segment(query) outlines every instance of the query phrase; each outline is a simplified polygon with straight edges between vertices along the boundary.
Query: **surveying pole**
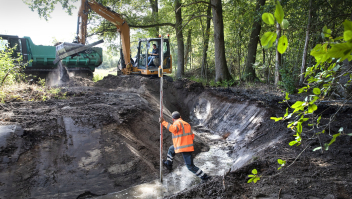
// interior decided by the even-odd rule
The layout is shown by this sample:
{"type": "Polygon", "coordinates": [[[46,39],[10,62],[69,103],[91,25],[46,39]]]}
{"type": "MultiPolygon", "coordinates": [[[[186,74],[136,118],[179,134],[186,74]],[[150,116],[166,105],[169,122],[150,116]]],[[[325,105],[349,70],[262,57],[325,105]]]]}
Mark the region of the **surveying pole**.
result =
{"type": "MultiPolygon", "coordinates": [[[[159,60],[160,65],[158,71],[158,75],[160,78],[160,117],[163,117],[163,37],[161,34],[160,53],[160,62],[159,60]]],[[[162,173],[163,165],[162,159],[163,153],[163,126],[160,122],[160,182],[163,182],[163,177],[162,173]]]]}

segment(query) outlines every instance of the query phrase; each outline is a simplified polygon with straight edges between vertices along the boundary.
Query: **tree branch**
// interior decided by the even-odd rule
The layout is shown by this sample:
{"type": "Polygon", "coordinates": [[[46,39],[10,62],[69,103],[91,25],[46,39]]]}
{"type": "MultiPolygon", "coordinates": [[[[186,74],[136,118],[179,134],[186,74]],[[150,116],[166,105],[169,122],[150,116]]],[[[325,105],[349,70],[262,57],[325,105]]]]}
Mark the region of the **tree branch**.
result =
{"type": "Polygon", "coordinates": [[[177,8],[175,12],[177,13],[180,8],[182,7],[186,7],[190,5],[201,3],[203,3],[208,4],[215,8],[215,5],[211,4],[210,2],[202,1],[196,1],[198,2],[189,3],[191,4],[182,5],[178,8],[177,8]]]}
{"type": "Polygon", "coordinates": [[[183,25],[179,31],[179,32],[177,32],[178,35],[180,33],[180,30],[181,32],[183,28],[192,20],[196,18],[204,17],[213,18],[211,16],[205,15],[198,15],[200,16],[195,16],[193,17],[188,21],[187,22],[185,25],[183,25]]]}
{"type": "Polygon", "coordinates": [[[158,24],[144,25],[130,25],[132,24],[128,25],[132,28],[148,28],[162,26],[168,26],[175,27],[175,24],[171,23],[162,23],[158,24]]]}

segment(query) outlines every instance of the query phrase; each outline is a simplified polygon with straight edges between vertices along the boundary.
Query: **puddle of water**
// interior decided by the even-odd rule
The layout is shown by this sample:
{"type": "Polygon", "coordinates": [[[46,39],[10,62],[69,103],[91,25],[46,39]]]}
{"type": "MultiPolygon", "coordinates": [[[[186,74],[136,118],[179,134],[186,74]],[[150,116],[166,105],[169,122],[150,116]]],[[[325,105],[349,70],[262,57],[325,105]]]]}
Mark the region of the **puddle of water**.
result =
{"type": "MultiPolygon", "coordinates": [[[[146,183],[142,184],[114,193],[98,197],[96,198],[103,199],[133,199],[138,198],[149,199],[162,198],[176,193],[201,183],[201,180],[188,170],[186,166],[184,165],[176,168],[170,173],[166,174],[164,169],[163,183],[159,183],[159,179],[146,183]]],[[[206,152],[201,153],[194,158],[194,163],[197,167],[201,168],[204,172],[212,176],[216,176],[223,175],[231,166],[234,160],[234,159],[227,155],[229,151],[227,147],[223,147],[228,143],[225,141],[220,141],[222,142],[215,145],[210,146],[210,150],[206,152]]],[[[200,136],[205,137],[211,140],[219,140],[221,137],[217,135],[213,135],[208,133],[199,133],[195,131],[193,132],[200,136]]]]}

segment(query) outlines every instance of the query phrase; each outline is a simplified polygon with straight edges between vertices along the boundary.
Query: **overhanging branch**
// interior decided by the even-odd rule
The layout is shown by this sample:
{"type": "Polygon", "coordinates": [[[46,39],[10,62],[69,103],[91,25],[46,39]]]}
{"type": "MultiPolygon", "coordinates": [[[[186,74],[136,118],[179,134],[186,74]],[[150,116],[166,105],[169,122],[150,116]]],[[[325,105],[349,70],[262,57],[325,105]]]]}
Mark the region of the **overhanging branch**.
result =
{"type": "Polygon", "coordinates": [[[130,25],[132,24],[128,25],[132,28],[148,28],[162,26],[168,26],[175,27],[175,24],[171,23],[162,23],[158,24],[144,25],[130,25]]]}
{"type": "Polygon", "coordinates": [[[215,8],[215,5],[211,4],[210,2],[202,1],[197,1],[189,4],[183,5],[182,5],[178,8],[177,9],[175,12],[177,13],[180,8],[182,7],[186,7],[190,5],[201,3],[204,3],[210,5],[215,8]]]}
{"type": "Polygon", "coordinates": [[[195,16],[191,18],[191,19],[187,21],[187,23],[183,25],[179,31],[178,30],[177,34],[181,33],[179,32],[182,31],[183,28],[187,25],[188,25],[189,22],[196,18],[204,17],[213,18],[211,16],[205,15],[198,15],[200,16],[195,16]]]}

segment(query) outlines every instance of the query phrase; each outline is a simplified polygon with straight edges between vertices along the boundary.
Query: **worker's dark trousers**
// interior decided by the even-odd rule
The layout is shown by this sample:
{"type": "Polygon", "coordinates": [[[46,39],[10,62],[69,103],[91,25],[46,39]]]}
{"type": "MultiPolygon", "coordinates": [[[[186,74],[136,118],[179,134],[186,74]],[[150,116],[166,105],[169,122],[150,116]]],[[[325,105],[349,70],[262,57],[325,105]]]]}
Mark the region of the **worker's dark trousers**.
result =
{"type": "MultiPolygon", "coordinates": [[[[190,171],[202,179],[206,178],[208,176],[204,172],[193,164],[193,161],[192,152],[181,152],[182,154],[187,167],[190,171]]],[[[176,154],[175,155],[174,145],[170,146],[168,151],[167,158],[167,164],[171,166],[172,166],[173,162],[173,159],[176,154]]]]}

